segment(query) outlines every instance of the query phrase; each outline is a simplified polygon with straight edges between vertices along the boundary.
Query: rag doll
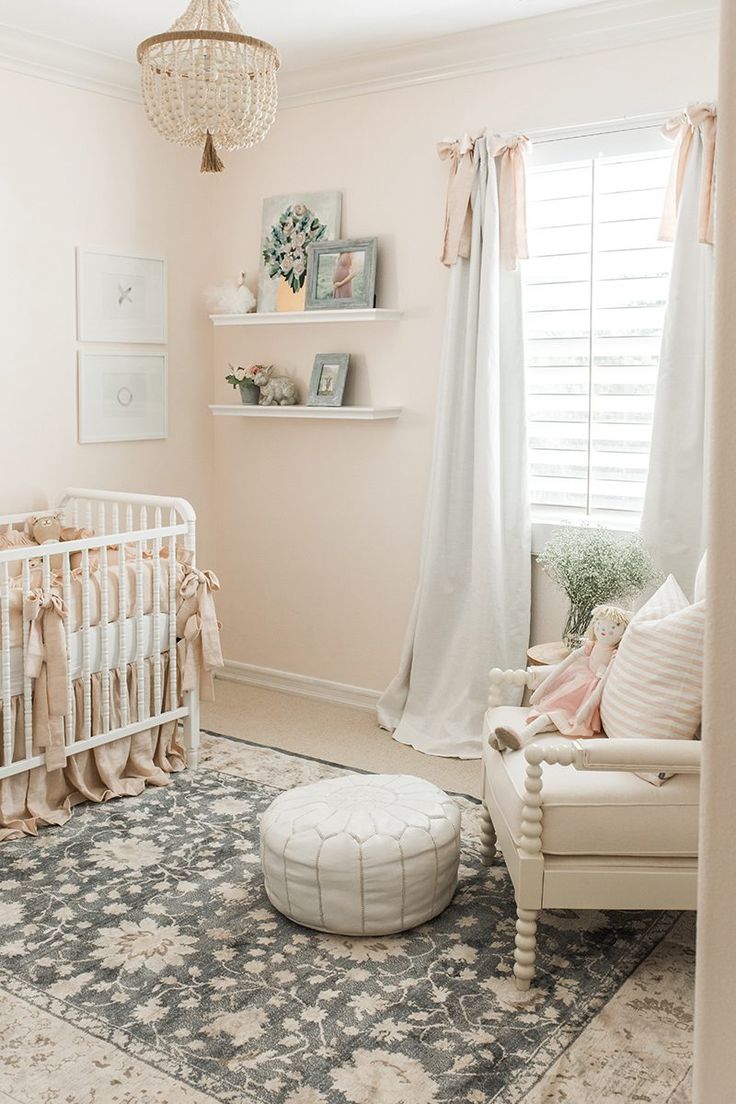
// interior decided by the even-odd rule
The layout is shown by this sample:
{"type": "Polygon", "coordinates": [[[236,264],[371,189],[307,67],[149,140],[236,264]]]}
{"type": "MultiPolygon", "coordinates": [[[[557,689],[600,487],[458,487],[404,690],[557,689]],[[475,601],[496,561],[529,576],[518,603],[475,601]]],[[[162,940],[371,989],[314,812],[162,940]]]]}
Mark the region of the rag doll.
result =
{"type": "Polygon", "coordinates": [[[542,732],[558,731],[569,738],[592,738],[601,733],[600,704],[605,683],[631,615],[618,607],[603,605],[594,609],[586,640],[561,663],[551,668],[530,699],[532,709],[524,726],[517,729],[507,725],[496,728],[489,741],[498,750],[523,748],[542,732]]]}

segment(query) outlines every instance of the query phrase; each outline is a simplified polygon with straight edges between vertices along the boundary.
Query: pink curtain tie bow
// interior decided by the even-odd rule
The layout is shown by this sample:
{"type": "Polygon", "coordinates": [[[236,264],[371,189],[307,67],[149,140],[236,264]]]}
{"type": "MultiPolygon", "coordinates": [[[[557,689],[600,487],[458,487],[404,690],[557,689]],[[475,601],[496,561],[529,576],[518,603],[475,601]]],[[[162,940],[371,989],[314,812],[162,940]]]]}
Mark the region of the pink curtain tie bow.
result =
{"type": "Polygon", "coordinates": [[[519,260],[529,258],[527,233],[525,156],[530,140],[522,134],[509,139],[489,139],[489,154],[499,160],[498,186],[499,196],[499,226],[501,267],[506,270],[516,270],[519,260]]]}
{"type": "Polygon", "coordinates": [[[714,221],[716,176],[715,169],[717,134],[717,107],[713,104],[697,104],[689,106],[681,115],[668,121],[661,129],[664,136],[676,142],[659,229],[659,240],[674,241],[677,219],[686,170],[696,132],[700,133],[703,145],[698,221],[698,242],[705,244],[714,244],[714,221]]]}
{"type": "Polygon", "coordinates": [[[465,135],[457,141],[447,141],[439,143],[437,149],[440,159],[450,161],[450,173],[447,192],[441,261],[447,266],[451,266],[460,258],[467,258],[470,254],[472,216],[471,195],[475,172],[474,157],[475,142],[479,136],[465,135]]]}
{"type": "MultiPolygon", "coordinates": [[[[488,154],[498,161],[499,243],[501,267],[506,270],[516,270],[519,260],[528,258],[526,207],[525,153],[530,140],[523,134],[506,139],[495,136],[488,138],[488,154]]],[[[465,135],[458,141],[440,143],[437,148],[440,158],[450,162],[450,173],[447,195],[441,261],[448,266],[453,265],[458,259],[470,257],[472,221],[472,191],[478,164],[475,154],[476,143],[484,137],[482,132],[476,136],[465,135]]]]}
{"type": "Polygon", "coordinates": [[[185,654],[182,689],[186,691],[199,689],[202,700],[214,700],[213,672],[224,665],[220,641],[220,624],[217,617],[213,593],[221,588],[219,580],[213,572],[187,567],[179,588],[180,595],[188,607],[194,602],[194,608],[186,618],[181,632],[185,645],[185,654]]]}
{"type": "Polygon", "coordinates": [[[23,616],[29,623],[29,634],[24,659],[24,676],[36,679],[33,696],[34,728],[40,735],[39,746],[46,748],[46,765],[49,772],[66,764],[63,719],[67,711],[68,668],[64,622],[67,617],[67,609],[60,595],[52,591],[37,588],[24,595],[23,616]]]}

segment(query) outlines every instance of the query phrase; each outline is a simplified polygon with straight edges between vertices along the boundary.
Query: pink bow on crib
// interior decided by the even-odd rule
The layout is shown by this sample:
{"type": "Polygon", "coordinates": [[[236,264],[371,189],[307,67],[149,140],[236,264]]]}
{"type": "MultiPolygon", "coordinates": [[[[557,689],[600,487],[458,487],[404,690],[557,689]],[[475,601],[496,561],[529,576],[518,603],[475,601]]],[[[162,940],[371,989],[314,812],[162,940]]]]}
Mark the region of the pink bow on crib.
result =
{"type": "Polygon", "coordinates": [[[23,603],[23,617],[29,624],[29,634],[24,659],[24,673],[27,678],[36,678],[33,697],[34,729],[42,734],[39,745],[46,748],[46,766],[49,771],[63,767],[66,762],[63,719],[67,710],[68,666],[64,625],[67,615],[67,610],[60,594],[37,587],[26,594],[23,603]]]}
{"type": "Polygon", "coordinates": [[[202,700],[214,700],[213,670],[224,665],[220,643],[219,626],[213,595],[221,587],[217,577],[212,571],[203,571],[188,566],[178,589],[183,600],[177,617],[177,633],[185,640],[185,658],[182,685],[184,691],[199,689],[202,700]]]}

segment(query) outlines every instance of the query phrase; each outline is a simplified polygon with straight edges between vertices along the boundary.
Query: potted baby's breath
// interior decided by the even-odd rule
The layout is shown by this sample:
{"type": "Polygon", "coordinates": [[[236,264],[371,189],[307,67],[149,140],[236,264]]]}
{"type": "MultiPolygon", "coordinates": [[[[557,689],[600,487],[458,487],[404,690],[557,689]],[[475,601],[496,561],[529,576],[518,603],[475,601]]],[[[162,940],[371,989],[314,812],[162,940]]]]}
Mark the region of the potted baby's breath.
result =
{"type": "Polygon", "coordinates": [[[563,636],[564,644],[571,649],[579,646],[588,627],[593,609],[600,604],[627,604],[649,585],[660,577],[651,557],[638,535],[623,535],[597,526],[568,524],[560,527],[546,544],[538,560],[546,574],[565,592],[570,604],[563,636]]]}

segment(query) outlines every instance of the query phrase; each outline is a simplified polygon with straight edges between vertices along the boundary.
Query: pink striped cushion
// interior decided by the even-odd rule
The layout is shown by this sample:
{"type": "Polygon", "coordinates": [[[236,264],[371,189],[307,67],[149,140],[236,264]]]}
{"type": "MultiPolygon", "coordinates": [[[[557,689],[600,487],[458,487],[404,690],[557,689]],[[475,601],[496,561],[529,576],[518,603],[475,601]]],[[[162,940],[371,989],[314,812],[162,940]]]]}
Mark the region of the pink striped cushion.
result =
{"type": "Polygon", "coordinates": [[[672,575],[634,616],[624,635],[604,689],[601,706],[601,718],[604,730],[609,738],[644,737],[678,739],[693,739],[700,723],[702,706],[703,651],[705,619],[705,601],[690,604],[672,575]]]}

